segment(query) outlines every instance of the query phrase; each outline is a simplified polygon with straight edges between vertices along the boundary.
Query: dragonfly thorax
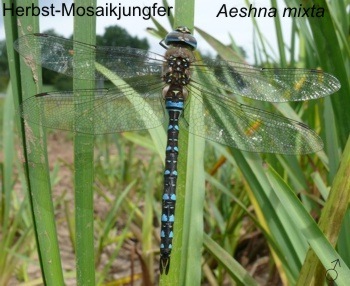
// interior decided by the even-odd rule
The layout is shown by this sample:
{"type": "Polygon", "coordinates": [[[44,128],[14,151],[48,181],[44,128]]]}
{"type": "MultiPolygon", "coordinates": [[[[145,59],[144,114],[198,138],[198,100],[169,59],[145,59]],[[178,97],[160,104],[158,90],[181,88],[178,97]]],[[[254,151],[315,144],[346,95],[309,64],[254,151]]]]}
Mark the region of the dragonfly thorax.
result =
{"type": "Polygon", "coordinates": [[[181,98],[186,99],[188,94],[187,90],[185,86],[190,83],[191,74],[189,68],[191,63],[189,57],[184,57],[184,52],[180,51],[181,55],[177,55],[171,54],[166,57],[168,59],[164,65],[163,80],[167,85],[163,90],[163,98],[171,98],[176,99],[181,98]]]}
{"type": "Polygon", "coordinates": [[[191,73],[189,67],[190,67],[191,59],[190,57],[191,53],[187,54],[185,49],[177,49],[169,51],[172,53],[167,53],[166,56],[167,61],[165,63],[163,69],[163,81],[167,84],[171,84],[175,85],[182,86],[189,84],[190,80],[191,73]]]}
{"type": "Polygon", "coordinates": [[[164,79],[165,83],[174,85],[181,86],[187,85],[190,81],[190,76],[187,74],[183,72],[175,71],[169,71],[164,75],[164,79]]]}

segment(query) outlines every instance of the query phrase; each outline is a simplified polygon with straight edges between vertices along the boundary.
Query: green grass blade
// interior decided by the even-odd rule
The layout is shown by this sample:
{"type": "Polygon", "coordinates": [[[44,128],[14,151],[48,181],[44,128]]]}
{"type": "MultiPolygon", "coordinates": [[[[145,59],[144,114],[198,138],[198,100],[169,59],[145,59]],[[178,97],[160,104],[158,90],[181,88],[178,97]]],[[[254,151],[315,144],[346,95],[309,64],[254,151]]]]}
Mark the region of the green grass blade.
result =
{"type": "Polygon", "coordinates": [[[348,230],[350,223],[350,209],[348,209],[344,217],[342,224],[342,229],[341,229],[337,245],[338,252],[340,253],[343,259],[347,264],[348,265],[350,265],[350,237],[348,234],[349,230],[348,230]]]}
{"type": "Polygon", "coordinates": [[[325,121],[324,126],[325,124],[325,136],[327,144],[326,149],[327,147],[327,152],[328,158],[331,158],[328,163],[329,167],[329,172],[328,177],[330,182],[333,181],[335,175],[338,169],[340,161],[340,156],[339,151],[340,143],[338,137],[337,131],[337,127],[334,113],[330,98],[325,98],[324,117],[325,121]]]}
{"type": "MultiPolygon", "coordinates": [[[[172,12],[168,18],[169,22],[172,28],[174,25],[174,17],[172,12]]],[[[163,0],[163,6],[167,8],[165,9],[168,9],[169,5],[167,0],[163,0]]]]}
{"type": "MultiPolygon", "coordinates": [[[[280,18],[278,12],[276,17],[274,17],[276,32],[278,47],[280,58],[280,64],[283,68],[287,67],[287,62],[285,52],[285,44],[282,31],[280,18]]],[[[276,8],[278,9],[277,1],[275,0],[271,0],[271,6],[276,8]]]]}
{"type": "MultiPolygon", "coordinates": [[[[94,137],[82,134],[75,134],[74,141],[75,182],[75,213],[76,223],[76,268],[77,284],[82,286],[95,285],[94,240],[94,221],[93,194],[94,172],[94,137]]],[[[74,18],[74,40],[91,44],[95,44],[96,28],[96,17],[82,16],[78,16],[74,18]]],[[[94,79],[89,80],[80,80],[74,79],[74,90],[79,89],[94,89],[94,79]]],[[[74,5],[81,6],[96,6],[96,0],[77,0],[74,5]]],[[[79,57],[83,57],[87,62],[86,55],[74,54],[74,61],[79,61],[79,57]]],[[[91,63],[90,67],[94,69],[94,63],[95,59],[91,56],[91,63]]],[[[82,111],[79,106],[76,106],[76,114],[82,111]]],[[[80,71],[78,67],[74,72],[79,73],[80,71]]],[[[95,95],[92,92],[91,96],[95,95]]]]}
{"type": "Polygon", "coordinates": [[[10,210],[11,206],[11,197],[13,181],[15,151],[14,146],[14,110],[12,90],[11,86],[9,85],[6,98],[5,97],[3,120],[3,137],[2,135],[3,142],[4,162],[2,178],[3,180],[2,185],[3,187],[1,191],[2,198],[0,200],[1,205],[3,207],[0,220],[1,226],[4,230],[8,229],[9,217],[10,210]]]}
{"type": "Polygon", "coordinates": [[[195,4],[194,6],[195,1],[193,0],[175,0],[174,27],[172,28],[175,28],[179,26],[184,26],[188,27],[191,31],[193,31],[194,23],[194,12],[195,4]]]}
{"type": "Polygon", "coordinates": [[[165,39],[163,38],[167,35],[167,31],[153,16],[151,19],[153,23],[156,27],[156,29],[151,28],[147,30],[149,31],[148,32],[157,37],[161,39],[165,39]]]}
{"type": "MultiPolygon", "coordinates": [[[[203,219],[204,215],[203,211],[204,207],[205,191],[205,175],[203,166],[204,164],[204,154],[205,140],[202,138],[194,136],[189,136],[187,159],[186,189],[184,207],[184,219],[182,222],[183,232],[182,237],[181,266],[183,270],[180,282],[181,281],[185,285],[199,285],[201,280],[201,258],[203,239],[203,219]]],[[[190,124],[194,124],[194,122],[190,122],[190,124]]]]}
{"type": "MultiPolygon", "coordinates": [[[[188,140],[189,135],[185,132],[180,130],[179,141],[179,149],[180,151],[178,161],[177,197],[175,218],[174,231],[173,250],[171,256],[170,270],[168,275],[162,275],[160,281],[160,285],[198,285],[200,282],[201,265],[198,261],[194,264],[188,262],[189,255],[197,257],[201,254],[202,240],[202,227],[200,233],[196,233],[194,238],[189,236],[192,233],[190,227],[193,227],[192,221],[190,217],[192,215],[190,209],[193,204],[202,205],[201,201],[195,201],[194,193],[201,186],[194,186],[194,180],[195,174],[191,172],[190,181],[187,181],[187,177],[192,170],[188,164],[192,164],[195,162],[190,162],[189,157],[193,158],[194,154],[190,153],[196,148],[192,145],[196,141],[193,139],[188,140]],[[195,249],[186,249],[187,246],[192,246],[194,240],[197,244],[195,249]],[[192,146],[187,146],[190,141],[192,146]],[[189,238],[193,241],[188,241],[189,238]]],[[[175,0],[175,9],[174,28],[180,26],[187,26],[192,32],[194,24],[194,0],[189,1],[183,0],[175,0]]],[[[201,224],[203,222],[197,222],[201,224]]],[[[200,173],[198,177],[200,178],[200,173]]]]}
{"type": "MultiPolygon", "coordinates": [[[[15,157],[16,150],[14,128],[14,112],[13,97],[11,87],[9,83],[4,102],[1,102],[3,114],[2,128],[2,136],[1,134],[3,160],[0,164],[1,192],[0,205],[0,231],[1,235],[0,244],[0,285],[8,285],[13,278],[13,273],[18,272],[18,265],[23,261],[19,254],[26,252],[27,254],[31,253],[31,242],[33,237],[27,235],[32,232],[32,225],[31,220],[28,224],[23,222],[23,216],[30,217],[28,210],[28,200],[26,194],[20,199],[13,195],[14,187],[16,180],[15,174],[19,164],[15,157]]],[[[20,167],[18,172],[22,175],[20,167]]]]}
{"type": "MultiPolygon", "coordinates": [[[[251,17],[252,22],[254,27],[254,39],[255,41],[257,36],[258,43],[254,44],[256,45],[260,44],[261,46],[262,51],[260,53],[256,53],[254,54],[255,58],[260,55],[260,60],[259,62],[264,62],[268,63],[270,60],[270,56],[268,51],[267,50],[267,46],[269,46],[269,44],[266,40],[255,18],[256,17],[251,17]],[[263,61],[261,58],[262,54],[263,54],[265,58],[263,61]]],[[[250,5],[250,1],[249,0],[245,0],[246,6],[248,6],[250,5]]],[[[258,60],[256,59],[255,59],[255,63],[258,63],[258,60]]],[[[271,52],[271,48],[270,46],[270,50],[271,52]]]]}
{"type": "Polygon", "coordinates": [[[207,250],[222,263],[227,272],[234,278],[237,285],[241,285],[248,286],[259,285],[242,266],[230,255],[226,252],[214,241],[207,235],[205,233],[204,238],[204,244],[207,250]]]}
{"type": "MultiPolygon", "coordinates": [[[[142,226],[142,240],[143,258],[145,266],[147,266],[148,271],[143,274],[145,281],[149,280],[154,283],[155,279],[154,267],[155,262],[153,249],[154,245],[153,242],[154,238],[153,233],[154,228],[153,225],[154,217],[153,204],[155,193],[155,178],[156,174],[153,172],[153,168],[149,168],[146,170],[145,179],[143,183],[142,181],[142,186],[144,190],[145,205],[142,226]],[[149,277],[145,277],[148,273],[149,277]]],[[[150,161],[150,166],[154,165],[154,157],[150,161]]]]}
{"type": "MultiPolygon", "coordinates": [[[[320,285],[324,279],[325,275],[325,269],[332,268],[331,261],[338,259],[338,254],[331,252],[330,245],[326,244],[323,237],[324,236],[328,238],[330,243],[334,247],[338,239],[339,233],[341,229],[343,219],[346,213],[350,199],[350,181],[348,178],[350,171],[350,138],[345,148],[339,169],[335,177],[331,191],[322,212],[319,222],[320,230],[315,228],[315,221],[310,222],[309,217],[304,218],[303,226],[308,226],[308,236],[315,235],[321,231],[322,231],[322,241],[319,241],[320,245],[316,245],[316,246],[309,241],[313,251],[309,250],[298,281],[298,285],[320,285]],[[320,258],[321,262],[316,258],[316,254],[320,258]],[[323,257],[323,250],[327,256],[323,257]]],[[[339,267],[339,278],[335,281],[339,283],[347,280],[338,280],[341,275],[343,279],[349,279],[346,281],[350,281],[350,273],[345,263],[343,263],[341,269],[339,267]]]]}
{"type": "MultiPolygon", "coordinates": [[[[25,122],[18,117],[17,121],[22,138],[24,159],[25,158],[24,168],[28,184],[29,198],[32,214],[40,264],[45,285],[63,285],[63,277],[57,239],[54,214],[52,202],[47,160],[46,147],[46,141],[42,129],[38,126],[25,122]]],[[[14,53],[13,45],[13,41],[18,37],[30,32],[38,32],[38,17],[12,17],[9,15],[5,18],[5,25],[10,72],[13,93],[14,95],[15,108],[18,109],[19,105],[24,99],[34,95],[40,91],[41,83],[41,71],[34,65],[29,66],[22,58],[19,62],[19,55],[14,53]],[[18,78],[20,73],[21,81],[18,78]]],[[[12,1],[3,1],[7,6],[11,5],[12,1]]],[[[33,5],[38,5],[38,1],[33,1],[33,5]]]]}
{"type": "Polygon", "coordinates": [[[243,59],[235,52],[229,47],[228,46],[223,44],[213,37],[204,31],[197,27],[196,26],[196,31],[218,52],[223,59],[233,61],[243,61],[243,59]]]}

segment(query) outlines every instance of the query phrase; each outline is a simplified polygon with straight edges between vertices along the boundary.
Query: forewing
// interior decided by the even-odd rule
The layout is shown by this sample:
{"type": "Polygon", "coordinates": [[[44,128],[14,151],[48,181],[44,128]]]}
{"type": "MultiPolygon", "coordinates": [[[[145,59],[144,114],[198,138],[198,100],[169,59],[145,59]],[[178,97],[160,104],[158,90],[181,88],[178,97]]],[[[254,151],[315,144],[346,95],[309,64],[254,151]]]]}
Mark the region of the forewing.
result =
{"type": "MultiPolygon", "coordinates": [[[[204,87],[210,86],[211,91],[215,93],[219,89],[228,91],[233,94],[264,101],[273,102],[301,101],[323,97],[336,92],[340,87],[339,81],[333,76],[319,70],[297,69],[258,68],[244,64],[226,61],[205,60],[194,63],[194,65],[200,68],[202,74],[206,75],[207,80],[209,84],[204,87]]],[[[204,88],[200,79],[195,75],[191,78],[198,84],[199,88],[204,88]]]]}
{"type": "Polygon", "coordinates": [[[73,68],[80,71],[74,74],[74,78],[85,79],[106,79],[103,75],[91,67],[91,58],[94,58],[96,62],[104,66],[113,72],[118,77],[124,78],[141,77],[147,75],[156,75],[160,78],[162,71],[163,57],[153,53],[144,50],[124,47],[100,47],[45,34],[31,34],[19,38],[14,44],[14,48],[26,59],[27,63],[35,63],[43,67],[65,75],[73,77],[73,68]],[[72,60],[75,53],[80,55],[78,62],[72,60]]]}
{"type": "Polygon", "coordinates": [[[73,131],[73,132],[89,134],[105,134],[126,131],[147,129],[159,126],[163,123],[165,117],[160,95],[160,84],[149,82],[148,86],[136,83],[129,85],[127,84],[120,86],[116,89],[103,89],[54,92],[40,94],[25,100],[21,106],[21,116],[26,120],[49,128],[73,131]]]}
{"type": "Polygon", "coordinates": [[[304,154],[316,152],[323,148],[323,143],[319,136],[305,125],[299,122],[268,112],[241,104],[234,101],[231,98],[223,96],[219,97],[209,91],[201,92],[192,88],[190,101],[191,108],[187,105],[184,111],[185,126],[191,133],[219,143],[246,151],[259,152],[289,154],[304,154]]]}

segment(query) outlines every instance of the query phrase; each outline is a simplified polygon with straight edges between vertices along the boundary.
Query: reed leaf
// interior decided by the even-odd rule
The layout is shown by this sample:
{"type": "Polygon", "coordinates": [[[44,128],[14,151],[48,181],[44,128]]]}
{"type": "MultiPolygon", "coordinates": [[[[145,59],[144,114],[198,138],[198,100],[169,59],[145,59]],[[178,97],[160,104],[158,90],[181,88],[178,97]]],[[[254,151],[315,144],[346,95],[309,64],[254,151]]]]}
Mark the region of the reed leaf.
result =
{"type": "MultiPolygon", "coordinates": [[[[51,285],[63,284],[63,277],[56,233],[55,219],[52,202],[47,159],[45,135],[42,128],[17,117],[17,123],[21,136],[23,146],[24,162],[24,171],[27,179],[28,185],[29,200],[31,208],[35,235],[44,284],[51,285]]],[[[23,100],[38,93],[41,88],[41,71],[32,63],[25,63],[24,59],[19,59],[19,55],[14,53],[13,44],[14,40],[29,32],[38,32],[38,17],[13,17],[9,16],[4,17],[6,36],[8,46],[7,49],[9,57],[12,88],[14,96],[15,108],[20,111],[19,106],[23,100]]],[[[3,1],[10,7],[12,1],[3,1]]],[[[33,5],[38,5],[38,2],[34,0],[33,5]]]]}
{"type": "MultiPolygon", "coordinates": [[[[94,232],[93,190],[94,176],[94,137],[83,134],[75,134],[74,139],[75,197],[76,258],[77,285],[95,285],[94,232]]],[[[96,34],[96,16],[80,16],[74,18],[74,40],[91,44],[95,44],[96,34]]],[[[74,79],[73,85],[75,90],[84,89],[92,89],[95,87],[94,78],[90,80],[82,80],[74,79]]],[[[85,61],[90,60],[90,68],[94,70],[94,58],[86,59],[86,55],[81,55],[77,52],[72,59],[78,62],[82,56],[85,61]]],[[[84,7],[89,6],[96,7],[96,1],[92,0],[86,1],[78,0],[74,4],[84,7]]],[[[77,116],[83,111],[78,104],[75,109],[77,116]]],[[[78,73],[82,72],[79,68],[75,68],[74,73],[78,73]]],[[[94,92],[90,94],[94,97],[94,92]]]]}

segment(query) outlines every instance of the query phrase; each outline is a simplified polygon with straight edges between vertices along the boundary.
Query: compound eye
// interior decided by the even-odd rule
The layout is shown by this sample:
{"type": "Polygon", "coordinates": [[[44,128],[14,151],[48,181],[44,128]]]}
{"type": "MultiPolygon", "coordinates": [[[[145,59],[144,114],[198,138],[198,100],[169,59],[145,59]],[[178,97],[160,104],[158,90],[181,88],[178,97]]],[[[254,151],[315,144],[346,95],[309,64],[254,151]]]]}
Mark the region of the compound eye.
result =
{"type": "Polygon", "coordinates": [[[197,42],[195,38],[192,34],[191,34],[189,29],[185,27],[179,27],[179,28],[169,33],[164,39],[164,43],[169,46],[170,45],[175,45],[173,46],[180,45],[185,45],[192,50],[195,50],[197,46],[197,42]]]}

